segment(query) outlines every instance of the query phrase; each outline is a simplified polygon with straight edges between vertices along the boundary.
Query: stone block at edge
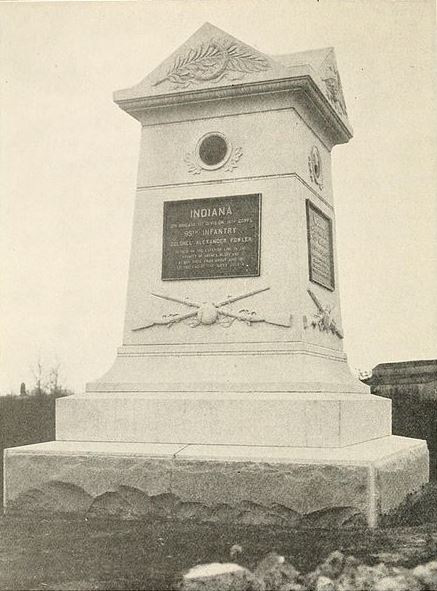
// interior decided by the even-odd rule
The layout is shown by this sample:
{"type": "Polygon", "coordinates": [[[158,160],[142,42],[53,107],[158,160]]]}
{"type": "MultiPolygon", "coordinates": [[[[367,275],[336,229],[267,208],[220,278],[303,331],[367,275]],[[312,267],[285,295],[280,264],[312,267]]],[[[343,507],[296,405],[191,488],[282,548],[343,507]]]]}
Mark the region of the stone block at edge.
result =
{"type": "Polygon", "coordinates": [[[55,442],[11,448],[4,451],[4,499],[5,511],[10,513],[19,512],[66,513],[99,515],[113,514],[122,517],[140,516],[165,512],[165,504],[172,504],[170,489],[171,477],[171,461],[177,451],[181,449],[181,445],[166,445],[128,444],[97,442],[55,442]]]}
{"type": "Polygon", "coordinates": [[[304,519],[304,523],[315,525],[338,525],[354,522],[360,514],[370,526],[376,526],[379,515],[389,513],[400,505],[408,494],[418,491],[428,480],[428,449],[425,441],[397,436],[389,436],[342,448],[275,448],[234,446],[188,446],[176,455],[171,489],[182,500],[188,498],[212,506],[218,503],[218,495],[223,503],[241,512],[245,511],[259,513],[261,508],[267,513],[294,511],[304,519]]]}
{"type": "MultiPolygon", "coordinates": [[[[426,441],[422,441],[422,445],[413,446],[403,450],[399,453],[395,453],[376,462],[374,467],[375,471],[375,485],[378,497],[378,513],[383,514],[387,514],[398,507],[405,498],[410,494],[415,492],[429,480],[429,452],[427,446],[426,441]]],[[[397,439],[407,440],[409,438],[404,438],[398,437],[397,439]]],[[[410,441],[421,441],[412,439],[410,441]]]]}
{"type": "Polygon", "coordinates": [[[305,516],[315,519],[315,514],[343,513],[346,518],[356,514],[363,516],[363,521],[367,520],[369,493],[369,467],[365,465],[338,465],[327,463],[293,463],[281,462],[271,463],[264,461],[222,461],[218,462],[176,459],[172,477],[172,491],[183,502],[189,501],[211,508],[211,519],[241,521],[248,523],[267,522],[298,522],[305,516]]]}
{"type": "Polygon", "coordinates": [[[5,450],[5,508],[8,513],[20,512],[69,513],[95,516],[108,515],[125,518],[169,517],[202,521],[305,525],[317,527],[362,524],[376,525],[379,513],[387,513],[401,504],[406,495],[420,488],[427,480],[427,443],[417,440],[392,436],[373,441],[339,449],[273,448],[234,446],[196,446],[78,442],[53,442],[5,450]]]}

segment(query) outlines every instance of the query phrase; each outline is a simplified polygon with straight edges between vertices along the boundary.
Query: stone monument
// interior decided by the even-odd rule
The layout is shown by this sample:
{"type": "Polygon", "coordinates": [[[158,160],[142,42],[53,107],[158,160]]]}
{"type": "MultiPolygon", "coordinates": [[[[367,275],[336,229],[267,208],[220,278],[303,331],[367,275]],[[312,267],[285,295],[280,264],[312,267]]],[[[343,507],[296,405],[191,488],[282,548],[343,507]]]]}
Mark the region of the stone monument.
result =
{"type": "Polygon", "coordinates": [[[365,520],[375,526],[379,514],[390,511],[428,479],[428,455],[425,441],[391,436],[391,401],[369,394],[369,389],[351,374],[343,351],[330,154],[336,144],[348,142],[352,136],[333,48],[269,57],[207,23],[135,87],[114,93],[118,106],[141,123],[141,144],[123,344],[112,367],[101,379],[87,385],[86,393],[57,400],[56,441],[6,450],[5,510],[45,509],[96,514],[108,512],[134,516],[165,514],[180,518],[282,523],[365,520]]]}

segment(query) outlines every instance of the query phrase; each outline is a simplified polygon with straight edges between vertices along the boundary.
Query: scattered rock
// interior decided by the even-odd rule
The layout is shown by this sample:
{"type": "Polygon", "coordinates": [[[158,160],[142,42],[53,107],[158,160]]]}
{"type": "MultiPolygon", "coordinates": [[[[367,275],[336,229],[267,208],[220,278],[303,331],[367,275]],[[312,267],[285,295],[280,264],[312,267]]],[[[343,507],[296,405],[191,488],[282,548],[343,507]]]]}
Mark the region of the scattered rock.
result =
{"type": "Polygon", "coordinates": [[[243,550],[242,546],[238,544],[234,544],[230,549],[230,558],[233,559],[237,556],[241,554],[242,554],[243,550]]]}
{"type": "Polygon", "coordinates": [[[259,562],[254,572],[262,576],[267,572],[281,564],[285,563],[285,558],[275,552],[270,552],[266,557],[259,562]]]}
{"type": "Polygon", "coordinates": [[[337,580],[337,591],[373,591],[376,582],[385,577],[389,576],[391,573],[389,569],[382,563],[372,567],[363,564],[353,556],[350,556],[345,559],[343,571],[337,580]]]}
{"type": "MultiPolygon", "coordinates": [[[[413,569],[381,563],[371,566],[362,563],[353,556],[346,557],[341,551],[332,552],[314,571],[302,576],[284,557],[274,552],[269,553],[257,566],[253,573],[247,569],[233,563],[220,564],[216,563],[202,565],[192,568],[183,578],[177,589],[181,591],[437,591],[437,560],[420,565],[413,569]]],[[[239,555],[242,551],[242,547],[237,544],[231,547],[231,555],[239,555]]]]}
{"type": "Polygon", "coordinates": [[[333,551],[327,558],[320,566],[319,571],[322,576],[332,579],[338,578],[342,572],[344,568],[345,562],[345,557],[343,553],[339,551],[333,551]]]}
{"type": "Polygon", "coordinates": [[[318,577],[315,587],[315,591],[336,591],[336,586],[333,580],[330,578],[322,575],[318,577]]]}
{"type": "Polygon", "coordinates": [[[304,585],[297,582],[292,582],[294,583],[288,583],[282,586],[281,585],[280,591],[306,591],[306,587],[304,585]]]}
{"type": "Polygon", "coordinates": [[[361,563],[357,558],[351,555],[345,558],[344,568],[343,570],[344,572],[350,569],[352,569],[358,567],[361,563]]]}
{"type": "Polygon", "coordinates": [[[382,552],[370,555],[371,560],[377,560],[384,563],[389,566],[400,566],[410,564],[415,564],[429,560],[429,558],[434,556],[435,552],[430,551],[424,542],[423,548],[419,548],[419,542],[416,542],[417,546],[412,548],[402,547],[396,552],[382,552]]]}
{"type": "Polygon", "coordinates": [[[299,574],[292,565],[287,562],[284,557],[272,552],[267,555],[257,566],[254,572],[255,576],[261,581],[262,581],[268,591],[283,591],[283,587],[290,584],[295,583],[299,574]]]}
{"type": "Polygon", "coordinates": [[[415,577],[407,575],[402,574],[393,575],[381,578],[375,585],[373,588],[373,591],[424,591],[424,586],[415,577]]]}
{"type": "Polygon", "coordinates": [[[266,591],[264,586],[251,571],[234,563],[211,563],[207,564],[198,565],[192,568],[183,576],[182,580],[176,587],[181,591],[266,591]]]}
{"type": "Polygon", "coordinates": [[[377,564],[377,565],[372,567],[373,572],[380,578],[387,576],[389,576],[390,572],[390,571],[386,564],[382,563],[377,564]]]}
{"type": "Polygon", "coordinates": [[[422,583],[430,590],[437,589],[437,561],[433,561],[426,564],[418,566],[412,570],[412,575],[418,580],[422,583]]]}
{"type": "Polygon", "coordinates": [[[373,590],[378,581],[390,575],[389,569],[382,564],[375,567],[370,567],[366,565],[358,565],[356,572],[355,584],[357,589],[361,589],[364,591],[369,591],[373,590]]]}

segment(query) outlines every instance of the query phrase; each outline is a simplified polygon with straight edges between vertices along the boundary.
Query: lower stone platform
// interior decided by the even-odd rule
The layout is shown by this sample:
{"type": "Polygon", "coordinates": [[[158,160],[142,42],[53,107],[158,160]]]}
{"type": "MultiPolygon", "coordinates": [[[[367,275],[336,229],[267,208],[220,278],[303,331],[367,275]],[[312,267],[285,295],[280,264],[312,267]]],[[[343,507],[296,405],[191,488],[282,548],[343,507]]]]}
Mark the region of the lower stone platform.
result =
{"type": "Polygon", "coordinates": [[[396,508],[408,494],[417,490],[428,480],[428,452],[425,441],[393,436],[389,436],[341,448],[326,448],[167,444],[145,443],[57,441],[7,449],[4,453],[5,467],[4,494],[5,512],[17,512],[70,513],[92,516],[111,515],[128,518],[144,518],[156,516],[205,521],[229,521],[244,523],[304,524],[314,526],[328,526],[364,523],[375,526],[379,516],[396,508]]]}

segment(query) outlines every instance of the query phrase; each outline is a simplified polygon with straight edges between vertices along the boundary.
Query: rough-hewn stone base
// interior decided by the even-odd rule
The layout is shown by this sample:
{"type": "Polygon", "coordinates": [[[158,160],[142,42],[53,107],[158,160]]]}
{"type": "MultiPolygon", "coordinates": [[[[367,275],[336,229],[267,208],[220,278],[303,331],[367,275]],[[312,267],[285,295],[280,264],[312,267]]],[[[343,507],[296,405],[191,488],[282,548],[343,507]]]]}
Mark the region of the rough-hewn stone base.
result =
{"type": "Polygon", "coordinates": [[[407,494],[417,490],[428,478],[428,455],[426,444],[419,440],[391,436],[343,448],[308,448],[128,443],[111,443],[58,441],[7,449],[5,453],[5,512],[75,513],[85,515],[115,515],[128,518],[143,518],[158,516],[205,521],[238,521],[242,523],[267,523],[324,526],[364,523],[375,525],[379,514],[389,512],[401,503],[407,494]]]}

